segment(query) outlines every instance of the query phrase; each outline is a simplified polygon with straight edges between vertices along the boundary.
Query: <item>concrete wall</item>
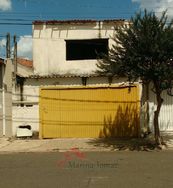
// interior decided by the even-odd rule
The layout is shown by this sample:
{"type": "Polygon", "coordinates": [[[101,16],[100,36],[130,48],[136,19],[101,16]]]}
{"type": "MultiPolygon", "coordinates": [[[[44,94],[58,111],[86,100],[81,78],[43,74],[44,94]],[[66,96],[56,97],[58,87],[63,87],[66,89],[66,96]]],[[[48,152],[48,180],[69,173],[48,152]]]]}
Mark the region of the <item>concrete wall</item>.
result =
{"type": "MultiPolygon", "coordinates": [[[[24,101],[34,103],[39,101],[39,89],[40,87],[55,86],[65,86],[63,87],[72,86],[82,86],[82,78],[78,77],[65,77],[63,78],[42,78],[36,79],[30,78],[26,78],[26,82],[25,80],[24,85],[23,97],[24,101]]],[[[106,77],[91,77],[87,79],[87,85],[97,85],[99,86],[108,85],[108,78],[106,77]]],[[[20,91],[19,87],[14,91],[13,92],[13,101],[20,101],[20,91]]],[[[125,78],[117,79],[114,78],[112,81],[112,84],[118,84],[122,85],[125,84],[126,79],[125,78]]]]}
{"type": "MultiPolygon", "coordinates": [[[[143,110],[142,116],[143,120],[144,125],[145,123],[145,125],[146,130],[149,126],[149,128],[154,134],[154,111],[156,110],[157,106],[157,102],[155,94],[152,90],[152,84],[149,85],[148,89],[145,87],[144,86],[143,93],[143,104],[141,109],[143,110]],[[147,110],[148,112],[148,116],[150,117],[147,117],[147,110]],[[147,103],[147,98],[148,100],[148,106],[147,103]]],[[[165,134],[173,132],[173,96],[171,96],[167,95],[167,91],[163,91],[162,95],[161,95],[164,101],[161,108],[159,116],[159,121],[160,131],[167,133],[165,134]]]]}
{"type": "MultiPolygon", "coordinates": [[[[170,132],[169,131],[173,132],[173,97],[168,95],[166,91],[165,90],[162,94],[162,99],[163,97],[164,101],[162,105],[159,117],[159,121],[160,129],[162,131],[170,132]]],[[[150,117],[149,126],[152,131],[154,130],[153,124],[154,116],[154,112],[156,109],[157,102],[156,99],[155,95],[150,89],[149,91],[149,115],[150,117]]]]}
{"type": "Polygon", "coordinates": [[[13,112],[12,116],[13,116],[13,134],[15,137],[16,133],[16,130],[18,126],[23,125],[31,125],[32,129],[32,131],[38,131],[39,129],[39,108],[37,103],[36,105],[32,103],[33,104],[29,103],[31,104],[24,104],[24,106],[23,107],[19,105],[13,104],[13,109],[12,107],[13,112]]]}
{"type": "Polygon", "coordinates": [[[66,44],[65,40],[74,39],[88,39],[109,38],[109,47],[111,47],[113,42],[111,38],[115,32],[114,28],[116,23],[101,23],[100,26],[98,22],[93,23],[77,24],[66,24],[44,25],[46,24],[40,25],[33,25],[33,53],[34,73],[39,75],[62,74],[73,74],[77,75],[86,74],[93,74],[97,69],[97,65],[96,67],[97,60],[74,60],[66,61],[66,44]]]}

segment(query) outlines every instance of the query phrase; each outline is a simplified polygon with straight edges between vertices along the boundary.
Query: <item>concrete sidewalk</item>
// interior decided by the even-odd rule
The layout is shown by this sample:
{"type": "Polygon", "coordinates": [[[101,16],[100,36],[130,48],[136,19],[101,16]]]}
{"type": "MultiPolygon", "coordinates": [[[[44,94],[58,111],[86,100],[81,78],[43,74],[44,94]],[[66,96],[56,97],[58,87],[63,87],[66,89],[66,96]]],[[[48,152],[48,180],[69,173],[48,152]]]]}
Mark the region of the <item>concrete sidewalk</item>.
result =
{"type": "Polygon", "coordinates": [[[89,144],[95,139],[85,139],[87,138],[81,139],[75,139],[77,138],[71,139],[26,139],[16,139],[0,138],[0,153],[8,152],[42,152],[59,151],[61,152],[70,150],[72,148],[77,148],[84,151],[110,151],[111,149],[111,147],[107,148],[105,148],[102,146],[97,146],[93,144],[89,144]]]}
{"type": "MultiPolygon", "coordinates": [[[[93,139],[89,138],[75,139],[77,138],[69,139],[41,139],[43,140],[35,139],[16,139],[0,138],[0,153],[19,152],[48,152],[53,151],[51,152],[59,151],[61,152],[70,150],[72,148],[77,148],[82,151],[108,151],[129,150],[134,150],[139,151],[154,150],[155,148],[154,143],[151,139],[144,139],[140,138],[136,139],[93,139]]],[[[164,139],[166,141],[167,147],[164,147],[164,149],[173,149],[173,135],[169,136],[165,134],[164,139]]]]}

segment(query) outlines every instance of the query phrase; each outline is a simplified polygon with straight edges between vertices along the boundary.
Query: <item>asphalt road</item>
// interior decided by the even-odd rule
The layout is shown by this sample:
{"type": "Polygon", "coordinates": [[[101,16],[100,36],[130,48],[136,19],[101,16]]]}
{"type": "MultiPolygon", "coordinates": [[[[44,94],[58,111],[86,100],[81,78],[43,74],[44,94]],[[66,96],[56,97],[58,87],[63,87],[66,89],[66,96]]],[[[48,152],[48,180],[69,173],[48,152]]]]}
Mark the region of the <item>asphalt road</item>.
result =
{"type": "Polygon", "coordinates": [[[120,152],[86,152],[84,153],[76,150],[64,153],[54,152],[56,153],[29,153],[7,154],[0,154],[0,188],[173,188],[173,151],[133,152],[126,151],[120,152]]]}

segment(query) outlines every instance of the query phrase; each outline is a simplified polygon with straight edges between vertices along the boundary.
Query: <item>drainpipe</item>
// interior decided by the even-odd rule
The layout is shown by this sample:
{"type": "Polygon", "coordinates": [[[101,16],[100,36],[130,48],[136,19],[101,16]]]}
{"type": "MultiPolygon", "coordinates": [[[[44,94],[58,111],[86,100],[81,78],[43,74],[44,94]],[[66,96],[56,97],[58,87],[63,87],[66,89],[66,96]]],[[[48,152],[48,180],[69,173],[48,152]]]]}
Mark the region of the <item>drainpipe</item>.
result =
{"type": "Polygon", "coordinates": [[[16,82],[18,86],[19,84],[20,90],[20,102],[21,100],[20,106],[23,107],[24,106],[23,102],[24,100],[23,91],[24,87],[23,89],[24,86],[25,78],[17,76],[16,79],[17,77],[16,82]]]}
{"type": "Polygon", "coordinates": [[[25,80],[21,79],[20,86],[20,97],[21,105],[19,106],[24,107],[24,104],[22,103],[24,99],[23,98],[23,89],[24,81],[25,80]]]}
{"type": "Polygon", "coordinates": [[[98,32],[98,38],[101,38],[101,21],[98,21],[98,27],[99,25],[98,32]]]}
{"type": "Polygon", "coordinates": [[[16,86],[16,82],[17,68],[17,46],[16,35],[14,35],[14,53],[13,57],[14,67],[14,78],[15,84],[16,86]]]}

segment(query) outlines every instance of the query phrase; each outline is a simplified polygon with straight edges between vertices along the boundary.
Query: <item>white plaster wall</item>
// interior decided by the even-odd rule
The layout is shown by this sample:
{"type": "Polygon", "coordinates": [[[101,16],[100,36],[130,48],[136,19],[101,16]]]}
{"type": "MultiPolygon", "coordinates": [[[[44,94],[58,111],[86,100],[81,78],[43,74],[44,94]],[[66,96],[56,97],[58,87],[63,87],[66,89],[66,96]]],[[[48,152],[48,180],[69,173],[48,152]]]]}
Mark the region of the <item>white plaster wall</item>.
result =
{"type": "MultiPolygon", "coordinates": [[[[33,79],[27,79],[25,83],[24,84],[24,89],[23,93],[24,97],[24,101],[31,102],[39,102],[39,91],[40,87],[59,86],[69,87],[76,86],[82,86],[82,78],[78,77],[70,77],[66,78],[51,78],[33,79]]],[[[108,82],[108,78],[106,77],[89,77],[87,80],[87,86],[97,85],[100,86],[105,86],[109,84],[108,82]]],[[[118,84],[123,85],[127,79],[125,78],[114,79],[112,80],[112,84],[118,84]]]]}
{"type": "Polygon", "coordinates": [[[39,102],[39,86],[32,85],[32,86],[25,85],[24,88],[23,97],[24,95],[24,101],[33,102],[39,102]]]}
{"type": "Polygon", "coordinates": [[[66,61],[66,44],[65,40],[72,39],[92,39],[105,38],[109,38],[109,47],[111,47],[113,42],[111,38],[115,32],[114,28],[115,24],[101,24],[100,30],[98,24],[99,23],[94,23],[90,24],[86,23],[81,25],[72,25],[68,24],[62,25],[37,25],[33,26],[33,53],[34,73],[39,75],[58,74],[73,74],[77,75],[84,74],[93,74],[97,69],[97,65],[96,67],[97,60],[80,60],[66,61]]]}
{"type": "Polygon", "coordinates": [[[36,105],[34,105],[31,107],[24,106],[24,107],[13,105],[12,112],[13,112],[12,114],[13,130],[12,128],[13,136],[16,136],[16,130],[18,126],[23,125],[30,125],[32,129],[32,131],[39,131],[39,109],[38,104],[36,105]]]}
{"type": "MultiPolygon", "coordinates": [[[[82,82],[82,78],[78,77],[67,77],[62,78],[47,78],[33,79],[27,78],[25,82],[24,83],[24,87],[23,94],[24,102],[31,103],[38,103],[39,101],[39,92],[40,88],[44,87],[57,86],[71,87],[76,86],[83,86],[82,82]]],[[[87,78],[87,86],[107,86],[109,85],[107,77],[91,77],[87,78]]],[[[15,92],[13,89],[13,102],[19,102],[20,100],[20,92],[19,88],[16,88],[15,92]]],[[[120,79],[113,78],[112,83],[113,84],[118,84],[121,86],[123,86],[127,80],[126,78],[118,78],[120,79]]],[[[141,97],[142,88],[140,88],[140,95],[141,97]]]]}
{"type": "MultiPolygon", "coordinates": [[[[160,130],[163,131],[169,132],[170,130],[172,133],[173,129],[173,97],[169,96],[165,90],[162,94],[162,99],[163,97],[164,101],[162,105],[159,117],[159,120],[160,130]]],[[[157,104],[155,95],[150,89],[149,94],[149,110],[150,120],[149,125],[152,131],[154,131],[153,121],[154,119],[154,111],[155,111],[157,106],[155,105],[157,104]]]]}
{"type": "Polygon", "coordinates": [[[17,73],[18,73],[23,76],[25,77],[26,76],[32,75],[33,73],[33,69],[22,65],[18,63],[17,66],[17,73]]]}
{"type": "MultiPolygon", "coordinates": [[[[24,85],[23,92],[23,100],[26,102],[38,102],[39,92],[39,86],[36,86],[35,84],[33,85],[24,85]]],[[[20,92],[20,86],[17,86],[15,89],[13,86],[13,91],[12,98],[13,102],[18,102],[19,104],[21,99],[20,92]]]]}
{"type": "Polygon", "coordinates": [[[20,88],[18,86],[14,87],[13,85],[12,90],[12,101],[20,101],[20,88]]]}

